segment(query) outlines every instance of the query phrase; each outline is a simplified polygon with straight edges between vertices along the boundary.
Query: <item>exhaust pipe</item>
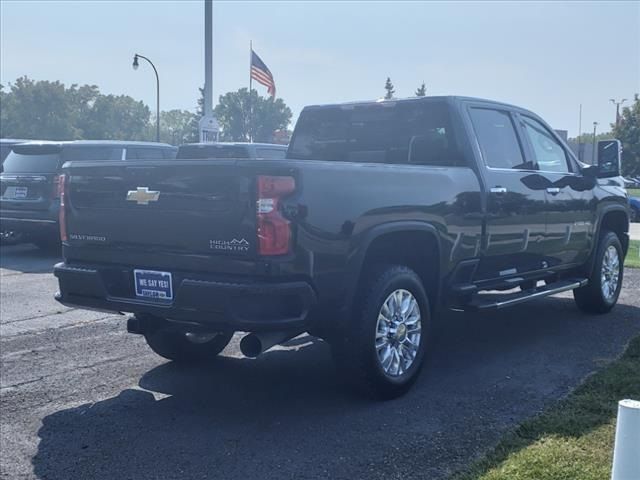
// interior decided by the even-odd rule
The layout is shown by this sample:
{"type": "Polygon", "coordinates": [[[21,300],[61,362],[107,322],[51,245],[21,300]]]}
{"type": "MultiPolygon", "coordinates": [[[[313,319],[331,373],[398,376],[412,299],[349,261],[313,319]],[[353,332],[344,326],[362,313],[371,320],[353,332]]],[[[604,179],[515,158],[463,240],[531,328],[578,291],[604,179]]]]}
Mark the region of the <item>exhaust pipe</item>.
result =
{"type": "Polygon", "coordinates": [[[282,331],[258,333],[251,333],[242,338],[240,345],[240,349],[243,355],[250,358],[255,358],[274,346],[285,342],[303,333],[303,331],[294,330],[296,331],[282,331]]]}

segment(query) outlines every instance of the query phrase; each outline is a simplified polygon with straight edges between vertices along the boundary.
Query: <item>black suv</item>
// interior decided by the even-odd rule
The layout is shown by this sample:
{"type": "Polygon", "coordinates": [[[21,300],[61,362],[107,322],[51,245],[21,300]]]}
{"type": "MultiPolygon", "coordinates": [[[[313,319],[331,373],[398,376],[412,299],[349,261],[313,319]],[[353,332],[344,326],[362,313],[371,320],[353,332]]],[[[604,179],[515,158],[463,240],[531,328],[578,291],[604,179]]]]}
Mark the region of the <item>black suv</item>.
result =
{"type": "Polygon", "coordinates": [[[3,171],[0,177],[0,232],[12,232],[12,236],[20,238],[24,241],[30,241],[42,248],[54,248],[59,244],[58,221],[59,206],[58,181],[63,163],[69,161],[148,160],[175,159],[177,148],[167,144],[144,142],[102,141],[71,141],[67,142],[30,142],[13,144],[3,164],[3,171]]]}

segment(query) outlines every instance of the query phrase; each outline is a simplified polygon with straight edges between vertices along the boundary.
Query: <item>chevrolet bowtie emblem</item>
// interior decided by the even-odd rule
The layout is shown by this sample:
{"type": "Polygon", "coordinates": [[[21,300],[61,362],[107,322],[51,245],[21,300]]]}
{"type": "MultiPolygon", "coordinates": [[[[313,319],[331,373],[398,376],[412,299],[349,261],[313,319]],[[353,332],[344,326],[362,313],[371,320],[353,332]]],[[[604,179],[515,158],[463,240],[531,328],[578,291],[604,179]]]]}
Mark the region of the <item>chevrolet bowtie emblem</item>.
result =
{"type": "Polygon", "coordinates": [[[139,205],[147,205],[151,202],[158,201],[160,193],[159,191],[151,191],[146,187],[137,187],[137,189],[128,191],[126,199],[128,201],[135,201],[139,205]]]}

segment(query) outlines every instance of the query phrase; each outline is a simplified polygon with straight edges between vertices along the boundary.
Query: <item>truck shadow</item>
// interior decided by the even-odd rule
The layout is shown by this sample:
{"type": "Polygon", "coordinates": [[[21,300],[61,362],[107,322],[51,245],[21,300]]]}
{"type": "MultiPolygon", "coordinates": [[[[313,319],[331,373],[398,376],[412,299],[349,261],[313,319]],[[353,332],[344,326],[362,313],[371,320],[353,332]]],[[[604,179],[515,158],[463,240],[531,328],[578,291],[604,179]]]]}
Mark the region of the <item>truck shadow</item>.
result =
{"type": "Polygon", "coordinates": [[[36,477],[50,480],[65,479],[306,478],[445,478],[494,444],[504,432],[568,393],[588,374],[622,353],[628,339],[640,332],[640,307],[622,304],[608,317],[585,317],[577,312],[569,298],[544,300],[523,308],[483,315],[449,314],[423,374],[410,394],[391,402],[370,402],[347,392],[337,379],[327,345],[317,340],[295,342],[290,349],[271,351],[256,360],[223,357],[210,366],[195,368],[165,362],[144,374],[137,388],[129,388],[106,400],[56,412],[45,418],[39,431],[40,442],[33,463],[36,477]]]}
{"type": "Polygon", "coordinates": [[[26,243],[15,245],[4,245],[0,246],[0,268],[6,270],[24,273],[49,273],[53,271],[53,267],[57,262],[61,261],[61,253],[46,251],[42,250],[31,244],[26,243]]]}

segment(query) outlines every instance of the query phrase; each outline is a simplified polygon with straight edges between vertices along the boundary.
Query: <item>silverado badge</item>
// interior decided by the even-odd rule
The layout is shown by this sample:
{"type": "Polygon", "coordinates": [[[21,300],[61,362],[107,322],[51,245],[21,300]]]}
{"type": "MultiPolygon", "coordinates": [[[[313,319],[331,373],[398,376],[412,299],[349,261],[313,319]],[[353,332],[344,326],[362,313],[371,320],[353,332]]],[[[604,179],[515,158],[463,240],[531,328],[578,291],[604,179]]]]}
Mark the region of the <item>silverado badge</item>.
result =
{"type": "Polygon", "coordinates": [[[146,187],[137,187],[137,189],[128,191],[126,199],[128,201],[135,201],[139,205],[147,205],[151,202],[155,202],[159,199],[160,191],[151,191],[146,187]]]}

